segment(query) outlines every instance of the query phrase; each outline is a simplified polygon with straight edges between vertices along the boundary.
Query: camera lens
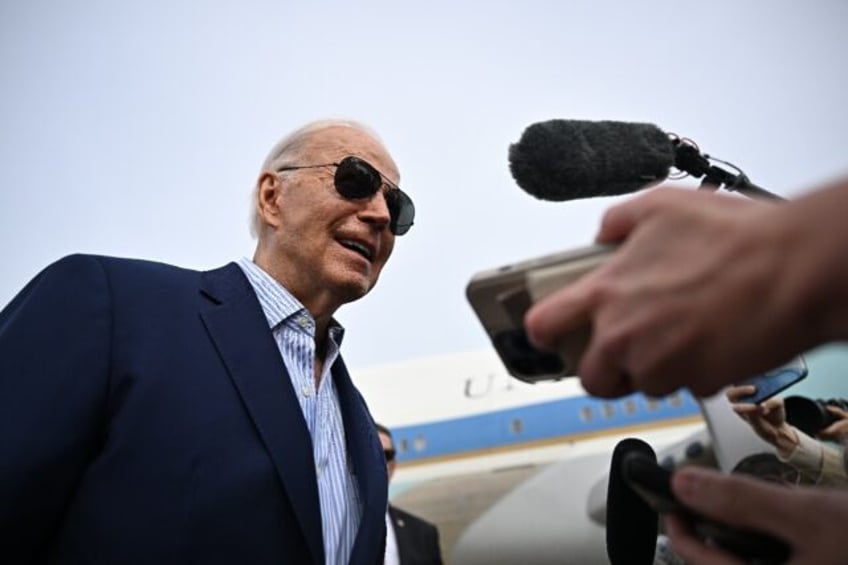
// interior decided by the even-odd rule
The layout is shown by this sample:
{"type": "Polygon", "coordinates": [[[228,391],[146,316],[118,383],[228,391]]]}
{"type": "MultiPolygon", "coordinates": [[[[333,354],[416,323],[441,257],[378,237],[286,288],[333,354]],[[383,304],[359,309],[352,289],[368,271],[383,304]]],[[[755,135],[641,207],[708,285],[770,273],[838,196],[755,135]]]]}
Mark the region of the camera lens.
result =
{"type": "Polygon", "coordinates": [[[529,382],[539,381],[543,376],[555,375],[563,372],[565,368],[562,361],[558,355],[537,350],[529,342],[524,329],[503,331],[495,336],[493,340],[495,347],[505,361],[506,365],[518,373],[518,377],[529,382]]]}
{"type": "Polygon", "coordinates": [[[832,415],[826,410],[824,401],[816,400],[800,396],[790,396],[784,399],[784,405],[786,413],[786,419],[788,423],[810,436],[815,436],[819,431],[832,423],[833,419],[832,415]]]}

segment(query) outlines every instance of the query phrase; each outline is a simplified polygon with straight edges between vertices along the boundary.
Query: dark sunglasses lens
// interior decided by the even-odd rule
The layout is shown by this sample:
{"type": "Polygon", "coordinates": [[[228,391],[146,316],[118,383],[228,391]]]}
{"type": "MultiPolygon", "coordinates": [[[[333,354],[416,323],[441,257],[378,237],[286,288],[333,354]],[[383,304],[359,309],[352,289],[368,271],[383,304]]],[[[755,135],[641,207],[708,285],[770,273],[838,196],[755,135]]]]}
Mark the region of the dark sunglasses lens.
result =
{"type": "Polygon", "coordinates": [[[334,179],[336,190],[344,197],[350,199],[358,199],[369,198],[375,194],[382,184],[382,180],[378,172],[366,162],[354,157],[347,157],[341,161],[337,167],[334,179]]]}
{"type": "MultiPolygon", "coordinates": [[[[343,159],[337,167],[334,179],[336,190],[346,199],[361,199],[370,198],[381,188],[383,181],[379,172],[366,162],[356,157],[351,156],[343,159]]],[[[414,206],[409,196],[399,189],[392,188],[385,193],[386,202],[391,216],[390,229],[393,234],[402,235],[409,231],[413,223],[415,212],[414,206]]]]}
{"type": "Polygon", "coordinates": [[[391,221],[390,228],[393,234],[400,235],[407,233],[413,224],[415,212],[414,204],[407,194],[399,189],[392,189],[386,193],[386,199],[391,217],[391,221]]]}
{"type": "Polygon", "coordinates": [[[387,462],[389,462],[393,461],[395,457],[395,453],[394,449],[385,449],[384,452],[385,458],[387,462]]]}

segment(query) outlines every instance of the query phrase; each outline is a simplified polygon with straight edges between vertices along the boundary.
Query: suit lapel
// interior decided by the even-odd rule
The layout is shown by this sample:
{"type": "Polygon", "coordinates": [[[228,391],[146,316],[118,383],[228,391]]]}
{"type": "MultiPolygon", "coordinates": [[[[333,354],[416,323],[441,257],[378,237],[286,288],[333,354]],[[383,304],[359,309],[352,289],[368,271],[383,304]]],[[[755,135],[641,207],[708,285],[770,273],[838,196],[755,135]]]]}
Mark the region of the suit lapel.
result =
{"type": "Polygon", "coordinates": [[[381,563],[384,557],[385,537],[385,514],[387,505],[388,489],[387,469],[373,421],[360,394],[353,384],[343,362],[340,357],[333,366],[333,377],[336,385],[344,423],[347,451],[353,467],[363,506],[362,518],[351,555],[350,563],[381,563]]]}
{"type": "Polygon", "coordinates": [[[288,374],[256,296],[240,269],[234,262],[217,270],[204,273],[201,291],[217,303],[200,315],[260,436],[268,451],[310,547],[314,563],[323,564],[325,560],[323,545],[319,498],[312,454],[313,450],[311,439],[288,374]]]}

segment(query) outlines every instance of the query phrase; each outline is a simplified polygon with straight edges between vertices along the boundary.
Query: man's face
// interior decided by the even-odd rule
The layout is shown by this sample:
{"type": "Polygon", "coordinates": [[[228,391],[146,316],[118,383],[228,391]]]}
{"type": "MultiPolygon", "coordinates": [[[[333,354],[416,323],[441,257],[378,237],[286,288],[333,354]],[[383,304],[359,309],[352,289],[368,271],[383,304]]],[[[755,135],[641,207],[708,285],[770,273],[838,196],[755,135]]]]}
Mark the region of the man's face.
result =
{"type": "MultiPolygon", "coordinates": [[[[335,167],[329,166],[263,175],[259,182],[273,185],[267,208],[262,214],[263,221],[271,226],[270,235],[272,245],[273,275],[302,300],[313,293],[323,293],[336,306],[361,298],[375,285],[382,269],[392,252],[395,237],[389,229],[390,214],[382,192],[369,199],[349,200],[339,195],[334,185],[335,167]]],[[[367,134],[354,128],[338,126],[316,132],[310,140],[300,162],[291,165],[306,166],[340,162],[344,157],[355,156],[368,162],[396,185],[399,176],[394,162],[382,146],[367,134]]]]}
{"type": "MultiPolygon", "coordinates": [[[[378,435],[384,451],[384,453],[388,451],[393,451],[393,447],[392,442],[388,435],[382,432],[378,431],[378,435]]],[[[396,463],[393,457],[391,461],[387,461],[387,471],[389,480],[391,480],[393,474],[395,469],[396,463]]]]}

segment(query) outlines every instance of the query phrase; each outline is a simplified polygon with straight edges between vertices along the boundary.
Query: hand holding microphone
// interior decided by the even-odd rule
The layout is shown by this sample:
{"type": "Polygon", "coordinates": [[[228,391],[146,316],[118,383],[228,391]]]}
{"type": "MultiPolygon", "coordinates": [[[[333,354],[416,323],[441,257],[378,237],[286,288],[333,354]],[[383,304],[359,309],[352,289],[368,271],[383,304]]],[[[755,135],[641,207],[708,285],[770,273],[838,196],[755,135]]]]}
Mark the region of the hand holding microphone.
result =
{"type": "MultiPolygon", "coordinates": [[[[511,375],[529,382],[580,375],[588,391],[598,396],[617,397],[639,389],[654,394],[667,394],[680,386],[681,372],[670,379],[640,373],[666,369],[661,367],[629,367],[633,360],[643,363],[646,352],[663,355],[656,347],[635,352],[621,351],[627,344],[605,343],[608,339],[649,340],[676,332],[692,331],[688,317],[675,315],[677,309],[688,307],[693,298],[688,289],[708,279],[734,260],[732,243],[725,232],[727,220],[711,226],[700,202],[713,203],[705,191],[671,191],[663,200],[647,200],[609,211],[597,241],[614,244],[626,239],[625,248],[610,254],[610,265],[580,269],[571,255],[596,254],[591,247],[501,267],[477,274],[468,285],[468,296],[511,375]],[[677,268],[695,255],[705,256],[704,250],[711,252],[710,261],[686,272],[677,268]],[[660,301],[677,300],[668,312],[640,307],[655,296],[660,301]],[[644,268],[657,268],[662,276],[645,279],[644,268]],[[620,336],[606,331],[605,319],[616,325],[612,330],[629,332],[620,336]],[[637,220],[651,226],[631,235],[637,220]],[[653,283],[655,287],[627,285],[640,281],[653,283]],[[648,324],[629,329],[623,322],[648,324]],[[662,232],[676,232],[672,243],[662,232]],[[583,289],[602,295],[580,296],[583,289]],[[679,211],[677,216],[665,213],[673,207],[679,211]],[[550,350],[542,353],[533,344],[550,350]],[[637,313],[640,319],[625,319],[637,313]],[[528,330],[535,343],[528,342],[528,330]]],[[[510,146],[510,167],[519,185],[533,195],[548,200],[567,200],[632,192],[667,177],[672,168],[682,168],[717,185],[726,183],[738,189],[752,190],[753,184],[713,165],[691,143],[670,136],[651,124],[553,120],[529,126],[519,142],[510,146]]],[[[755,209],[744,199],[716,199],[713,205],[741,212],[755,209]]],[[[602,262],[616,245],[607,245],[602,262]]],[[[684,351],[679,361],[687,363],[684,351]]]]}
{"type": "Polygon", "coordinates": [[[711,395],[725,385],[766,371],[788,360],[780,342],[797,346],[807,339],[800,327],[780,324],[782,335],[763,340],[775,333],[774,313],[781,307],[782,283],[791,283],[791,273],[785,273],[787,247],[777,226],[785,223],[783,207],[705,192],[674,189],[658,189],[614,207],[605,214],[597,242],[621,242],[617,250],[597,269],[533,305],[524,317],[529,339],[539,347],[555,347],[561,336],[587,322],[592,325],[592,337],[577,371],[585,388],[595,396],[617,396],[638,390],[654,395],[665,395],[685,385],[696,395],[711,395]]]}
{"type": "MultiPolygon", "coordinates": [[[[800,564],[833,565],[845,563],[847,545],[843,528],[848,521],[848,493],[843,490],[805,487],[793,488],[739,474],[724,474],[700,468],[688,467],[675,472],[672,481],[673,492],[679,500],[694,511],[737,528],[751,529],[767,533],[785,542],[791,549],[791,558],[787,563],[800,564]]],[[[664,522],[675,552],[691,565],[740,562],[721,547],[704,543],[701,537],[687,522],[674,515],[667,515],[664,522]]],[[[787,561],[776,560],[771,562],[782,563],[787,561]]]]}
{"type": "MultiPolygon", "coordinates": [[[[601,266],[534,304],[524,318],[529,339],[538,346],[555,348],[558,340],[576,328],[591,324],[591,338],[578,370],[585,388],[592,394],[615,397],[633,389],[660,395],[686,385],[697,395],[711,395],[725,385],[765,372],[820,344],[848,340],[848,230],[844,212],[848,207],[848,177],[786,203],[773,205],[700,191],[656,189],[610,209],[605,216],[597,241],[621,243],[601,266]]],[[[843,526],[848,522],[848,493],[818,488],[789,488],[739,476],[729,476],[694,468],[676,470],[671,480],[674,497],[696,514],[740,528],[764,532],[789,543],[793,563],[845,563],[848,548],[843,526]]],[[[665,521],[675,551],[689,563],[738,563],[728,552],[707,543],[684,522],[672,516],[665,521]]],[[[662,173],[653,173],[653,182],[662,179],[662,173]]]]}
{"type": "MultiPolygon", "coordinates": [[[[589,323],[593,334],[577,370],[585,388],[596,396],[615,397],[637,390],[660,396],[685,386],[700,397],[713,394],[725,385],[772,369],[808,347],[812,337],[804,328],[794,297],[807,286],[822,282],[809,277],[823,259],[794,244],[800,238],[825,239],[813,226],[820,214],[833,215],[832,193],[777,206],[755,199],[734,198],[710,192],[659,188],[611,208],[604,216],[596,241],[621,245],[599,268],[532,305],[524,319],[529,340],[539,348],[555,350],[563,337],[589,323]]],[[[673,168],[683,167],[711,182],[761,197],[771,194],[751,184],[743,174],[734,175],[714,165],[689,144],[672,137],[650,124],[554,120],[529,126],[521,140],[510,148],[510,167],[519,185],[534,196],[552,201],[634,192],[663,180],[673,168]]]]}
{"type": "Polygon", "coordinates": [[[700,540],[752,563],[784,563],[790,553],[790,547],[780,539],[751,527],[735,527],[728,522],[699,513],[679,500],[672,486],[672,472],[658,465],[653,449],[644,441],[634,438],[627,438],[618,443],[611,458],[607,499],[607,552],[611,565],[652,565],[656,547],[659,515],[675,515],[682,527],[700,540]]]}

